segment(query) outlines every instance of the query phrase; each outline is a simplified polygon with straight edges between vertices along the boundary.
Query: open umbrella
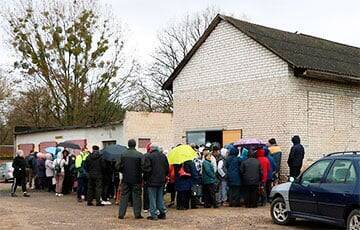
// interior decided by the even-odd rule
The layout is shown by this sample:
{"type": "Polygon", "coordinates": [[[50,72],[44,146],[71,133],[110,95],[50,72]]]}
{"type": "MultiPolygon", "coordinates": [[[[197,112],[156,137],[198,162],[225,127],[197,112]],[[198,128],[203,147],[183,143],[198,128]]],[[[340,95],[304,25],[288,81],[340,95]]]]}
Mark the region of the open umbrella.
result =
{"type": "Polygon", "coordinates": [[[111,145],[107,146],[103,149],[101,151],[102,154],[104,159],[110,161],[116,160],[116,161],[120,159],[121,155],[125,153],[128,149],[127,147],[120,145],[114,144],[116,145],[111,145]]]}
{"type": "Polygon", "coordinates": [[[47,147],[46,149],[45,147],[45,152],[48,153],[52,154],[54,156],[59,152],[64,149],[60,147],[47,147]]]}
{"type": "Polygon", "coordinates": [[[240,140],[239,141],[234,143],[234,146],[242,146],[240,147],[245,146],[265,146],[266,144],[265,142],[259,139],[255,138],[244,138],[240,140]]]}
{"type": "Polygon", "coordinates": [[[75,149],[81,150],[80,146],[71,142],[64,141],[66,142],[62,142],[57,145],[57,147],[62,147],[66,148],[75,149]]]}
{"type": "Polygon", "coordinates": [[[197,157],[197,153],[195,152],[191,146],[187,145],[181,145],[177,147],[176,147],[169,152],[167,156],[168,158],[169,164],[181,164],[189,160],[192,160],[196,158],[197,157]]]}

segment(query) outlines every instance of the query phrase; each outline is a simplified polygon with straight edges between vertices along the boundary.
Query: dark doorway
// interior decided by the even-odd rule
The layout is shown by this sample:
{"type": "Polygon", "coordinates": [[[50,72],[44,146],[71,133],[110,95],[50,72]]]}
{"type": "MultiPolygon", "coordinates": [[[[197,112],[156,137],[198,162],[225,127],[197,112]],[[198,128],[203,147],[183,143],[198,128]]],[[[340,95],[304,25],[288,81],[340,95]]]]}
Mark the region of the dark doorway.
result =
{"type": "Polygon", "coordinates": [[[205,140],[206,138],[206,143],[211,142],[209,143],[213,143],[216,142],[220,144],[220,146],[223,146],[223,135],[222,131],[206,131],[205,140]]]}

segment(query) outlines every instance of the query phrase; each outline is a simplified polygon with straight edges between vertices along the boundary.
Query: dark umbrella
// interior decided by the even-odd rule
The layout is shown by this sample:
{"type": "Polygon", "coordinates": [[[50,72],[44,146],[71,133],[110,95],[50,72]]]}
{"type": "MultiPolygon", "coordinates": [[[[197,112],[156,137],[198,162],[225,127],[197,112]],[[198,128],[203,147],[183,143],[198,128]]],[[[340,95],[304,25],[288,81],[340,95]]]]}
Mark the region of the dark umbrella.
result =
{"type": "Polygon", "coordinates": [[[103,158],[106,160],[111,161],[116,160],[116,161],[120,159],[121,155],[125,153],[128,150],[127,147],[120,145],[114,144],[116,145],[110,145],[101,150],[102,155],[103,153],[103,158]]]}
{"type": "Polygon", "coordinates": [[[66,142],[62,142],[57,145],[59,148],[59,146],[62,147],[66,148],[75,149],[81,150],[80,146],[71,142],[70,142],[64,141],[66,142]]]}

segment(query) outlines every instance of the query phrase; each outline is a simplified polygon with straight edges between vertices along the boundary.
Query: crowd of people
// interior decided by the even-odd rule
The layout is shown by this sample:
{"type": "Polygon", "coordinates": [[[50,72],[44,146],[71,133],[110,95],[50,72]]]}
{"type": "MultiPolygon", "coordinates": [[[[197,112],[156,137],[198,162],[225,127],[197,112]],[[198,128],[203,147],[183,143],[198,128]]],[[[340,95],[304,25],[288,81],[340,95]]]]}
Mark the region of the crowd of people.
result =
{"type": "MultiPolygon", "coordinates": [[[[190,145],[198,155],[192,160],[188,160],[178,164],[170,164],[166,155],[158,145],[148,144],[146,148],[147,152],[143,154],[136,150],[136,141],[132,139],[128,141],[128,150],[122,155],[118,161],[108,161],[103,158],[98,146],[93,146],[91,152],[84,148],[80,154],[74,155],[71,150],[65,149],[55,155],[32,152],[27,158],[22,151],[18,150],[13,162],[14,172],[14,180],[11,190],[11,196],[16,196],[16,188],[21,184],[24,197],[29,197],[26,187],[54,192],[57,197],[61,197],[72,192],[77,192],[77,202],[86,201],[88,206],[93,206],[94,198],[97,206],[111,204],[110,199],[114,198],[119,204],[118,219],[124,219],[128,205],[132,205],[135,218],[142,219],[142,209],[149,212],[148,220],[166,219],[166,209],[176,205],[177,210],[195,209],[201,206],[208,208],[217,208],[221,206],[239,207],[243,204],[248,208],[254,208],[259,205],[264,205],[268,202],[271,189],[279,177],[283,153],[273,137],[266,146],[248,146],[238,147],[231,144],[222,147],[217,143],[210,143],[198,146],[194,144],[190,145]],[[164,193],[170,193],[170,201],[165,207],[164,200],[164,193]]],[[[304,156],[304,149],[300,142],[300,137],[295,135],[292,139],[293,145],[290,151],[287,163],[290,169],[290,177],[297,177],[300,173],[304,156]]]]}

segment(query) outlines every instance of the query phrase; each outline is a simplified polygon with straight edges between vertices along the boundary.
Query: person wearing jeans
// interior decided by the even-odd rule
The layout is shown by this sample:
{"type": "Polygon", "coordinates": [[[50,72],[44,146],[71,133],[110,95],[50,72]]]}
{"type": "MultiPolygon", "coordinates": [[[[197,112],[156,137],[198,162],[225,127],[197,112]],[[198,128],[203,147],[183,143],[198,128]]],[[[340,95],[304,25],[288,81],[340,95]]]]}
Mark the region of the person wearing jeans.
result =
{"type": "Polygon", "coordinates": [[[163,195],[164,187],[162,186],[159,186],[155,187],[148,187],[149,201],[150,211],[151,217],[155,218],[153,219],[164,217],[165,215],[165,208],[164,204],[163,195]],[[157,213],[157,210],[159,210],[160,214],[158,217],[157,213]]]}
{"type": "Polygon", "coordinates": [[[63,157],[63,155],[60,151],[57,155],[57,159],[54,160],[53,165],[55,172],[56,185],[55,194],[57,196],[63,196],[62,191],[63,183],[65,174],[65,170],[64,168],[65,164],[67,164],[66,160],[63,157]]]}
{"type": "Polygon", "coordinates": [[[150,213],[152,215],[147,218],[150,220],[166,219],[165,209],[164,205],[163,194],[164,186],[166,182],[166,178],[169,172],[169,166],[167,158],[163,153],[161,153],[158,147],[152,144],[150,148],[150,153],[145,156],[144,161],[143,167],[144,175],[144,179],[148,185],[150,213]],[[159,216],[157,212],[157,211],[159,211],[159,216]]]}
{"type": "Polygon", "coordinates": [[[75,161],[75,167],[77,171],[77,179],[78,183],[77,192],[77,196],[78,202],[82,202],[82,200],[85,200],[87,192],[87,186],[88,182],[87,178],[87,174],[84,167],[85,161],[89,154],[88,150],[84,149],[83,150],[76,158],[75,161]]]}

